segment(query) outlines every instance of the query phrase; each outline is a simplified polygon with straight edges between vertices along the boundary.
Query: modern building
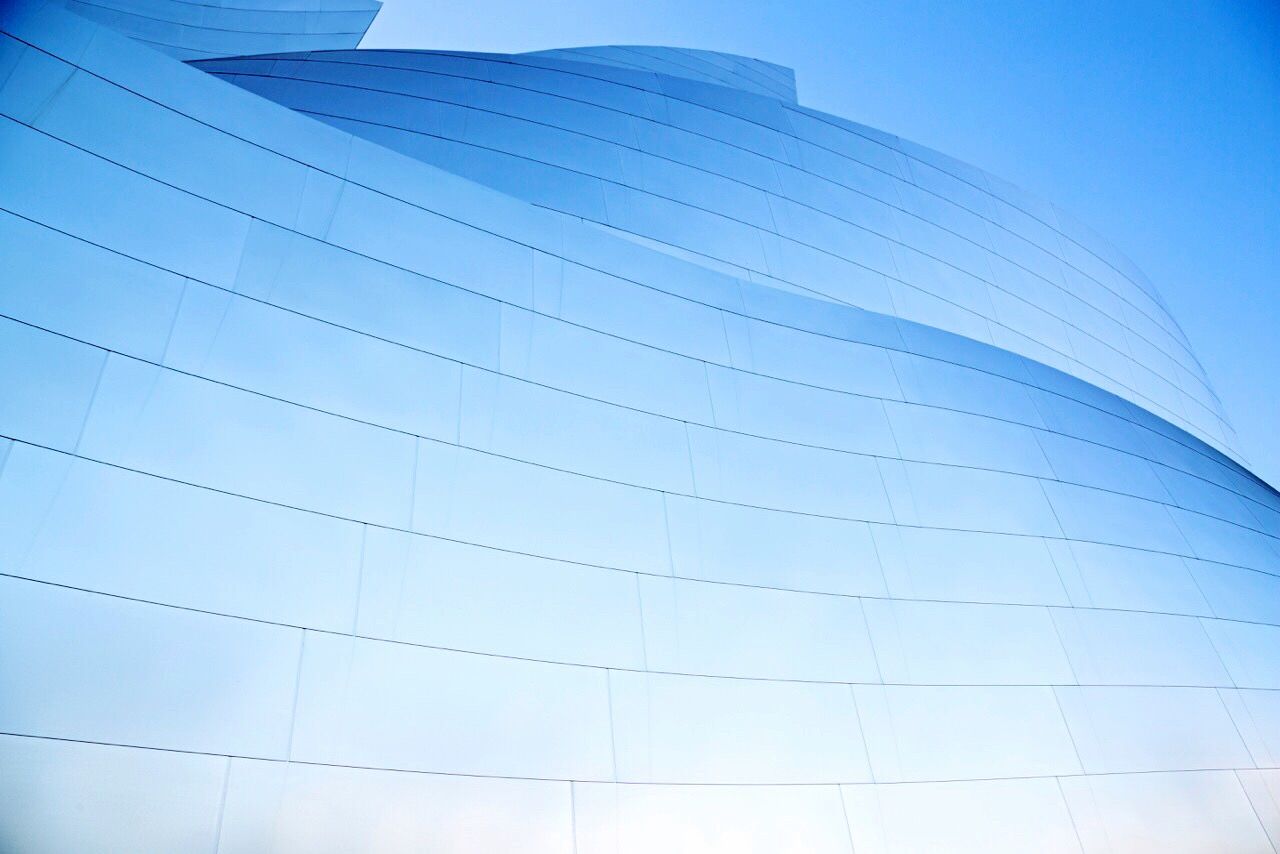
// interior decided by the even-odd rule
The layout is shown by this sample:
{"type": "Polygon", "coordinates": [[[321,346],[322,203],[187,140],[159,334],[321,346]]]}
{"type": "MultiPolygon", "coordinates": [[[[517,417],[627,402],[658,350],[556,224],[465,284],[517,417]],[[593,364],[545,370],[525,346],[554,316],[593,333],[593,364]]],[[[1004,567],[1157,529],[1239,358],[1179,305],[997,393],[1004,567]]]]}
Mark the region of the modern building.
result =
{"type": "Polygon", "coordinates": [[[969,165],[871,128],[800,106],[791,70],[729,54],[656,47],[585,48],[519,55],[355,49],[377,6],[366,0],[17,0],[0,10],[0,851],[26,852],[988,852],[1275,851],[1280,844],[1280,494],[1249,472],[1209,381],[1150,281],[1104,240],[1059,209],[969,165]]]}

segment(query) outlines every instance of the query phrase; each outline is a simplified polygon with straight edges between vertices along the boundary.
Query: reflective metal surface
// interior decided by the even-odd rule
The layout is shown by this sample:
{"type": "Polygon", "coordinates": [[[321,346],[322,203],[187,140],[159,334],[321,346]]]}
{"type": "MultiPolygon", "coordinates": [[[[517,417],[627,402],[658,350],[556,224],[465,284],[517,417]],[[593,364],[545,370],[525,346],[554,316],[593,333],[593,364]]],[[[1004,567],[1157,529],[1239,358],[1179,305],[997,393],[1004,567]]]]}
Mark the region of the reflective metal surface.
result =
{"type": "Polygon", "coordinates": [[[381,5],[380,0],[63,0],[63,5],[83,17],[103,24],[180,60],[290,50],[314,50],[356,48],[381,5]]]}
{"type": "Polygon", "coordinates": [[[1139,272],[1061,212],[961,163],[796,104],[791,73],[755,60],[662,48],[595,48],[516,57],[362,50],[184,63],[55,3],[6,7],[0,66],[0,640],[0,849],[20,851],[1074,851],[1274,851],[1280,828],[1280,496],[1232,458],[1229,429],[1181,334],[1139,272]]]}

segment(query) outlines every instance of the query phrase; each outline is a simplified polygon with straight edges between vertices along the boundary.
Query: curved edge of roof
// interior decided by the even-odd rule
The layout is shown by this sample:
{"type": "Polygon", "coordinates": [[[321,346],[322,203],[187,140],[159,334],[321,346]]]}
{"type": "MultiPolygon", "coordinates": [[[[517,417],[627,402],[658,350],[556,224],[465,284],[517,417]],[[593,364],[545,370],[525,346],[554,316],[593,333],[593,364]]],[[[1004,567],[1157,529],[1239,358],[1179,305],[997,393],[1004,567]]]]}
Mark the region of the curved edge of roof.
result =
{"type": "Polygon", "coordinates": [[[612,45],[608,46],[589,46],[528,52],[522,55],[586,62],[635,70],[643,70],[720,85],[795,103],[798,99],[794,69],[753,58],[734,54],[696,49],[637,45],[612,45]]]}

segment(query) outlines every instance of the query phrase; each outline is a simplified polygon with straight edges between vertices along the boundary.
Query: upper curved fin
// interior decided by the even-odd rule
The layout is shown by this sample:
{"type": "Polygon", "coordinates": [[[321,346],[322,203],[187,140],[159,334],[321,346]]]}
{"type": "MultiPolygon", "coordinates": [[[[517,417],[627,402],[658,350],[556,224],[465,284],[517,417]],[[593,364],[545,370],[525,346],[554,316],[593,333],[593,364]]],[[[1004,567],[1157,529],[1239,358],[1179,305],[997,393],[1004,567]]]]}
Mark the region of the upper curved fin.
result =
{"type": "Polygon", "coordinates": [[[380,0],[61,0],[64,6],[77,14],[138,40],[164,53],[185,60],[279,52],[356,48],[381,6],[380,0]]]}

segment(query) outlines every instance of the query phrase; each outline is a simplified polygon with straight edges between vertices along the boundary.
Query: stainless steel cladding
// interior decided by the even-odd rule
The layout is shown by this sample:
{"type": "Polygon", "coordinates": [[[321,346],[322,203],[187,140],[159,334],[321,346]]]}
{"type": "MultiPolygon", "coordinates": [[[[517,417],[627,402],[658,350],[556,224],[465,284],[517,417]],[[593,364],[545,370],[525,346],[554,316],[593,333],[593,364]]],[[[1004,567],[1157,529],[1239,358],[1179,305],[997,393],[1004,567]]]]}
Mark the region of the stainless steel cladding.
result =
{"type": "Polygon", "coordinates": [[[0,578],[0,848],[6,851],[429,852],[1272,851],[1280,830],[1280,496],[1241,465],[1216,396],[1151,284],[1107,243],[1052,206],[939,153],[797,104],[794,74],[770,63],[703,51],[612,46],[524,55],[342,50],[182,62],[172,56],[305,48],[324,16],[355,45],[373,5],[242,0],[243,10],[167,0],[23,3],[0,11],[0,578]],[[183,15],[195,10],[222,33],[233,10],[241,37],[200,42],[183,15]],[[161,40],[135,18],[172,23],[161,40]]]}

